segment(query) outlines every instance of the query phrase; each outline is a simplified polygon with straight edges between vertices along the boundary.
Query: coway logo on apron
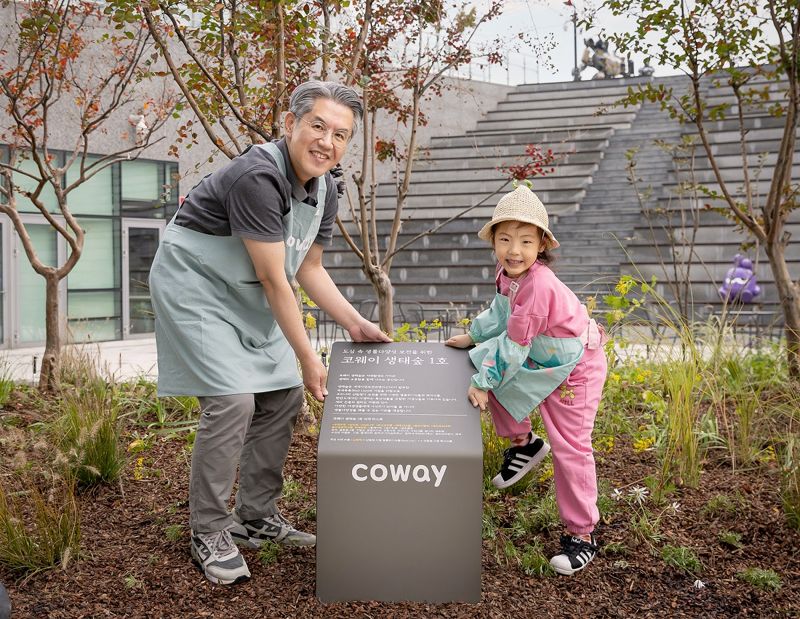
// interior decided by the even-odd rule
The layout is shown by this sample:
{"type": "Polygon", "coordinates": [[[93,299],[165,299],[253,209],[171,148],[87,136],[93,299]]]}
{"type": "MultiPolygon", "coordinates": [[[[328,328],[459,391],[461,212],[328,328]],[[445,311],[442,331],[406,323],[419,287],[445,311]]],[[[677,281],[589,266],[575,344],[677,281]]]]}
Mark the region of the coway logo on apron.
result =
{"type": "Polygon", "coordinates": [[[307,238],[304,240],[299,239],[293,235],[289,234],[285,239],[285,246],[296,251],[307,251],[311,246],[313,242],[313,239],[307,238]]]}

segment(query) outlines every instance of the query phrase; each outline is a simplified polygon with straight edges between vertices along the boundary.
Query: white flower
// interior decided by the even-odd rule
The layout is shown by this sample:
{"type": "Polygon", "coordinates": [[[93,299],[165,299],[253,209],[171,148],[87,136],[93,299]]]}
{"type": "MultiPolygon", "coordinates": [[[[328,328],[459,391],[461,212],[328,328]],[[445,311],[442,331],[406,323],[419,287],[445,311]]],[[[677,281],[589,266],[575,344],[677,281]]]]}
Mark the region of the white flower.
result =
{"type": "Polygon", "coordinates": [[[649,493],[649,492],[646,488],[637,485],[631,488],[628,493],[637,503],[642,504],[645,500],[649,493]]]}
{"type": "Polygon", "coordinates": [[[702,589],[706,587],[705,583],[702,580],[698,579],[696,580],[695,580],[693,584],[693,588],[698,589],[702,589]]]}
{"type": "Polygon", "coordinates": [[[611,494],[611,498],[616,501],[619,501],[622,497],[623,495],[620,489],[615,488],[611,494]]]}
{"type": "Polygon", "coordinates": [[[675,501],[677,502],[673,502],[670,506],[670,508],[675,514],[679,511],[681,506],[679,502],[675,501]]]}

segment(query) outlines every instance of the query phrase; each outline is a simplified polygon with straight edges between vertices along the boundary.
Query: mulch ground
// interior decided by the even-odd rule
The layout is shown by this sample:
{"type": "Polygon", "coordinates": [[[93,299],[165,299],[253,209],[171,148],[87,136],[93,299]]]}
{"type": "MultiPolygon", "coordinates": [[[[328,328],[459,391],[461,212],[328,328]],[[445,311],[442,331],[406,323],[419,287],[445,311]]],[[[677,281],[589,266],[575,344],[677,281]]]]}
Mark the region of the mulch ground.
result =
{"type": "MultiPolygon", "coordinates": [[[[704,589],[693,587],[696,577],[673,569],[642,546],[631,546],[630,514],[610,517],[598,531],[604,544],[623,542],[631,548],[625,556],[603,553],[585,570],[572,577],[528,577],[517,566],[498,563],[491,540],[483,541],[482,594],[480,604],[438,604],[361,602],[324,604],[315,598],[315,557],[313,549],[285,549],[275,564],[260,564],[256,551],[244,550],[253,577],[246,583],[232,587],[210,585],[192,565],[189,550],[187,495],[189,456],[181,439],[159,439],[147,451],[131,456],[120,483],[81,494],[82,554],[64,570],[56,569],[23,579],[0,568],[0,579],[7,585],[14,607],[13,618],[164,618],[393,617],[800,617],[800,534],[786,526],[778,496],[778,470],[769,467],[733,473],[725,462],[706,464],[699,490],[679,489],[674,496],[682,508],[664,524],[664,532],[672,544],[693,547],[703,564],[704,589]],[[761,591],[736,577],[740,570],[753,567],[774,569],[783,579],[778,591],[761,591]],[[740,497],[736,512],[704,516],[703,508],[714,495],[723,494],[740,497]],[[743,548],[736,550],[723,546],[717,538],[721,530],[741,533],[743,548]]],[[[285,472],[303,488],[283,503],[283,512],[301,528],[314,532],[313,512],[316,468],[316,438],[296,433],[285,472]]],[[[653,455],[619,447],[598,457],[598,474],[614,488],[634,484],[656,469],[653,455]]],[[[549,554],[556,549],[559,531],[551,531],[544,541],[549,554]]]]}

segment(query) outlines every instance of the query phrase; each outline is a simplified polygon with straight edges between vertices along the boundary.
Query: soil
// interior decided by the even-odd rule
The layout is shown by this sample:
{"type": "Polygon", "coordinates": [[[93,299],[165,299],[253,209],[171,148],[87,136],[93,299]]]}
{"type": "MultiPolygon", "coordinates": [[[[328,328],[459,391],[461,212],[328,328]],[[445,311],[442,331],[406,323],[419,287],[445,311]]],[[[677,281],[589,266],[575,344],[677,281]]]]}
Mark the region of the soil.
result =
{"type": "MultiPolygon", "coordinates": [[[[15,618],[184,618],[207,617],[242,618],[313,617],[370,618],[454,617],[800,617],[800,534],[787,526],[778,495],[779,479],[775,463],[733,473],[727,461],[706,462],[699,489],[677,489],[668,500],[680,502],[680,510],[663,521],[662,532],[671,544],[693,548],[704,566],[700,574],[689,574],[671,567],[642,544],[637,545],[630,524],[631,512],[615,508],[597,530],[605,549],[586,569],[572,577],[529,577],[515,564],[498,561],[493,540],[483,540],[481,601],[477,604],[441,604],[360,602],[321,604],[315,596],[315,557],[313,548],[284,549],[275,563],[263,565],[254,550],[243,550],[253,576],[248,582],[231,587],[211,585],[192,564],[189,552],[187,493],[189,457],[184,440],[158,438],[147,451],[131,455],[119,483],[80,494],[82,554],[66,566],[24,578],[0,568],[0,579],[9,590],[15,618]],[[775,570],[783,583],[778,591],[764,591],[740,580],[738,572],[753,567],[775,570]],[[703,508],[718,494],[737,497],[736,510],[711,512],[703,508]],[[736,550],[718,541],[722,531],[739,532],[743,546],[736,550]],[[620,555],[619,544],[629,549],[620,555]],[[705,586],[694,586],[698,577],[705,586]]],[[[285,471],[301,488],[281,504],[285,515],[299,527],[313,532],[316,464],[316,438],[296,432],[285,471]]],[[[637,452],[619,443],[610,453],[598,454],[598,475],[606,488],[629,488],[657,470],[653,452],[637,452]]],[[[538,534],[549,554],[557,549],[559,530],[538,534]]]]}

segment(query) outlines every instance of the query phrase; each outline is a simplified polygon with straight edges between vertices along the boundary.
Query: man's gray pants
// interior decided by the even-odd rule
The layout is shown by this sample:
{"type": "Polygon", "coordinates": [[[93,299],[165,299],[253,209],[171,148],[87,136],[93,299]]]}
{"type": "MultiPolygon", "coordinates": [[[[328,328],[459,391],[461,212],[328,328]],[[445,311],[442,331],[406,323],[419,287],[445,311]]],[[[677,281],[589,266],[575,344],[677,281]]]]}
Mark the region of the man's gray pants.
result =
{"type": "Polygon", "coordinates": [[[236,497],[237,514],[246,521],[278,513],[276,502],[281,495],[283,484],[283,467],[291,441],[294,425],[301,407],[303,387],[261,393],[199,397],[201,413],[192,456],[189,496],[190,526],[194,532],[210,533],[224,529],[234,523],[227,507],[239,465],[239,487],[236,497]]]}

